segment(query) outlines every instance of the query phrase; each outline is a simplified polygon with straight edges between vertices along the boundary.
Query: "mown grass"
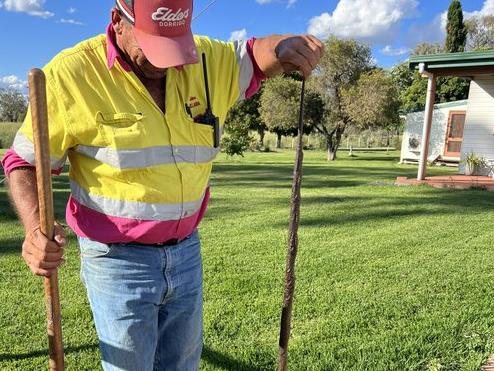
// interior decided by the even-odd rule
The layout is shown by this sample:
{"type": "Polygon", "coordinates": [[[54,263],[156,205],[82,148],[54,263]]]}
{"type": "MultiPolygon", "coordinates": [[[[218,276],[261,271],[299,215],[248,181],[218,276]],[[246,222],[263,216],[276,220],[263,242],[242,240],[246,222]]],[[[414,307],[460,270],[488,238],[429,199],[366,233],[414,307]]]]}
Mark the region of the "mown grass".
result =
{"type": "MultiPolygon", "coordinates": [[[[396,187],[392,185],[396,176],[415,176],[416,167],[397,165],[397,153],[358,153],[356,158],[344,157],[333,163],[326,163],[322,152],[307,152],[304,170],[303,195],[296,292],[289,360],[291,370],[476,370],[494,350],[494,252],[492,248],[494,217],[494,194],[477,190],[461,191],[441,190],[424,187],[396,187]]],[[[201,227],[205,276],[205,346],[201,369],[206,370],[273,370],[276,366],[280,310],[282,297],[293,152],[247,154],[245,158],[232,160],[222,157],[216,162],[212,182],[212,199],[209,211],[201,227]]],[[[46,342],[41,280],[30,275],[19,257],[22,232],[8,203],[5,188],[0,188],[0,279],[0,369],[36,370],[46,367],[46,342]]],[[[67,252],[67,263],[60,273],[60,281],[67,368],[73,370],[92,370],[100,368],[97,341],[83,287],[80,282],[78,251],[72,236],[67,252]]],[[[54,180],[57,216],[62,219],[68,191],[66,174],[54,180]]],[[[453,169],[433,168],[432,174],[452,173],[453,169]]]]}

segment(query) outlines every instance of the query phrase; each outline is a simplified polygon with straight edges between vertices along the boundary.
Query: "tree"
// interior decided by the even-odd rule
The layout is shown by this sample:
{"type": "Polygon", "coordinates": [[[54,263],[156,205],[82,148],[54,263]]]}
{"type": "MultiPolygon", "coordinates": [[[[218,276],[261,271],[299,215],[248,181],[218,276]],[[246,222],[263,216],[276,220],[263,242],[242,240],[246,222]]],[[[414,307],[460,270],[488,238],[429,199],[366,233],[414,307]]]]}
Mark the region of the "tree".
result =
{"type": "MultiPolygon", "coordinates": [[[[427,80],[422,77],[419,72],[410,70],[407,63],[402,63],[392,68],[391,75],[398,89],[400,100],[400,112],[407,113],[424,109],[427,89],[427,80]]],[[[439,103],[454,101],[468,98],[469,88],[469,82],[463,79],[456,77],[441,77],[437,79],[436,102],[439,103]]],[[[417,45],[412,54],[415,55],[424,55],[441,53],[445,52],[439,44],[422,43],[417,45]]]]}
{"type": "MultiPolygon", "coordinates": [[[[290,76],[278,76],[269,80],[265,83],[264,90],[260,102],[260,113],[262,121],[265,122],[269,130],[277,134],[278,138],[277,147],[281,148],[281,137],[287,135],[296,136],[297,132],[300,104],[301,82],[290,76]]],[[[304,130],[305,135],[311,133],[315,123],[322,120],[324,113],[324,104],[320,96],[315,91],[306,91],[304,106],[305,113],[304,130]]]]}
{"type": "Polygon", "coordinates": [[[393,80],[386,72],[378,69],[362,74],[357,84],[350,87],[343,92],[342,96],[344,109],[349,119],[354,126],[361,130],[373,127],[380,127],[388,130],[395,129],[400,123],[399,110],[400,104],[398,92],[393,80]]]}
{"type": "Polygon", "coordinates": [[[264,147],[264,136],[267,129],[266,125],[262,122],[259,111],[260,102],[263,86],[255,95],[248,99],[239,102],[231,108],[225,122],[225,130],[227,134],[222,140],[222,148],[229,156],[238,155],[242,156],[245,151],[253,144],[254,138],[249,135],[249,130],[254,130],[258,132],[260,138],[259,143],[260,147],[264,147]]]}
{"type": "Polygon", "coordinates": [[[319,94],[323,101],[325,108],[325,114],[323,120],[314,124],[314,129],[322,135],[325,139],[327,147],[327,157],[328,161],[335,160],[337,151],[346,128],[351,121],[343,106],[342,95],[344,91],[357,83],[362,73],[370,71],[373,67],[372,56],[371,51],[369,47],[354,40],[342,40],[335,37],[330,37],[325,43],[326,52],[320,62],[319,68],[311,82],[311,86],[314,91],[319,94]]]}
{"type": "Polygon", "coordinates": [[[23,95],[17,90],[11,89],[0,89],[0,121],[13,122],[18,122],[23,121],[27,111],[27,102],[23,95]]]}
{"type": "Polygon", "coordinates": [[[230,113],[232,117],[238,116],[236,120],[241,120],[245,121],[247,125],[250,130],[255,130],[259,135],[259,143],[260,147],[264,147],[264,138],[267,127],[261,119],[259,111],[260,105],[260,99],[262,94],[263,88],[263,84],[259,91],[255,95],[248,99],[242,101],[233,108],[230,113]]]}
{"type": "Polygon", "coordinates": [[[222,149],[228,156],[232,156],[236,155],[243,156],[243,154],[250,146],[254,139],[249,135],[249,127],[248,122],[243,120],[237,116],[233,119],[229,117],[228,124],[225,124],[225,128],[227,135],[224,136],[221,141],[221,145],[222,149]]]}
{"type": "Polygon", "coordinates": [[[466,50],[477,50],[494,49],[494,15],[488,15],[484,16],[475,16],[466,21],[467,31],[468,29],[467,43],[466,50]]]}
{"type": "Polygon", "coordinates": [[[446,30],[447,32],[446,44],[445,47],[447,53],[463,52],[465,49],[466,40],[467,36],[467,29],[464,22],[463,17],[463,12],[460,0],[452,0],[448,10],[447,20],[448,19],[446,30]]]}
{"type": "Polygon", "coordinates": [[[433,43],[419,43],[415,48],[411,54],[414,55],[426,55],[442,53],[444,52],[444,48],[441,44],[433,43]]]}
{"type": "MultiPolygon", "coordinates": [[[[426,95],[427,91],[427,79],[423,78],[418,71],[409,70],[407,62],[396,66],[391,71],[391,75],[399,92],[400,108],[400,113],[406,113],[423,110],[425,106],[426,95]]],[[[437,79],[436,102],[439,103],[449,102],[468,98],[469,88],[469,82],[463,79],[456,77],[441,77],[437,79]]]]}

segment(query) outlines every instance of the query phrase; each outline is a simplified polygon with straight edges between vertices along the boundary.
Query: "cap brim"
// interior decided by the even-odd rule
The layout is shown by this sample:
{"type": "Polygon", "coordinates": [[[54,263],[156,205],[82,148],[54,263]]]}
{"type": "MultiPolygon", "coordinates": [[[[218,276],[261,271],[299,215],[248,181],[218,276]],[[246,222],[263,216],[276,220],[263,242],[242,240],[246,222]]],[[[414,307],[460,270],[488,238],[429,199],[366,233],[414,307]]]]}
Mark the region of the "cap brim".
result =
{"type": "Polygon", "coordinates": [[[198,59],[197,51],[193,37],[191,32],[173,38],[151,35],[134,27],[134,34],[141,49],[146,57],[153,66],[160,68],[166,68],[197,63],[198,59]]]}

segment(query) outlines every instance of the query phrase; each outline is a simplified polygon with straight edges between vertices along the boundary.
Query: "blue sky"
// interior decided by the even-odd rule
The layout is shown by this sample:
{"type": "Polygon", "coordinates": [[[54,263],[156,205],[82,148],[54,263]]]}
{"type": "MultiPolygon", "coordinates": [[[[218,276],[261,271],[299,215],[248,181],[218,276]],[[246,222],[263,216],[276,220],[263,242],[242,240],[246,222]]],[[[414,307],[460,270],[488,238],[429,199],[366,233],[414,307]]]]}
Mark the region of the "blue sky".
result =
{"type": "MultiPolygon", "coordinates": [[[[445,14],[450,0],[238,0],[218,0],[213,6],[193,23],[194,32],[225,40],[235,37],[240,38],[278,33],[313,33],[322,38],[332,34],[342,37],[354,37],[370,45],[378,65],[388,67],[407,59],[409,50],[419,42],[443,42],[445,14]]],[[[91,1],[71,0],[0,0],[0,22],[4,31],[0,34],[2,50],[0,61],[0,86],[24,87],[27,73],[30,68],[43,66],[58,52],[82,40],[103,32],[109,20],[109,12],[113,4],[113,0],[95,0],[91,1]]],[[[494,14],[494,0],[461,0],[467,17],[477,14],[494,14]]],[[[203,9],[212,0],[195,0],[195,13],[203,9]]]]}

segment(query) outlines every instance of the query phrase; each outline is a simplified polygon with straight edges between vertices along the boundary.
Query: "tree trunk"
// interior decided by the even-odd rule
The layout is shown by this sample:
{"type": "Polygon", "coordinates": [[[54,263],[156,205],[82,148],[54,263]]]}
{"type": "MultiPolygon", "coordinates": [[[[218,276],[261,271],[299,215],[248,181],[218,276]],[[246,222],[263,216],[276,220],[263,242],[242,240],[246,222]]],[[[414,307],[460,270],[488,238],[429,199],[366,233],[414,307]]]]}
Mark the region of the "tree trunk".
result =
{"type": "Polygon", "coordinates": [[[264,147],[264,143],[265,131],[261,129],[258,132],[258,133],[260,137],[260,147],[264,147]]]}
{"type": "Polygon", "coordinates": [[[281,134],[277,134],[277,142],[276,147],[277,149],[281,149],[282,134],[281,136],[281,134]]]}
{"type": "Polygon", "coordinates": [[[328,146],[327,155],[327,161],[332,161],[336,160],[336,151],[328,146]]]}
{"type": "Polygon", "coordinates": [[[342,136],[345,130],[345,126],[338,126],[330,135],[326,135],[327,153],[327,161],[332,161],[336,160],[337,156],[337,151],[339,147],[341,142],[342,136]]]}
{"type": "Polygon", "coordinates": [[[327,153],[327,161],[332,161],[336,160],[337,151],[337,147],[335,141],[336,138],[333,136],[328,136],[326,137],[327,153]]]}

